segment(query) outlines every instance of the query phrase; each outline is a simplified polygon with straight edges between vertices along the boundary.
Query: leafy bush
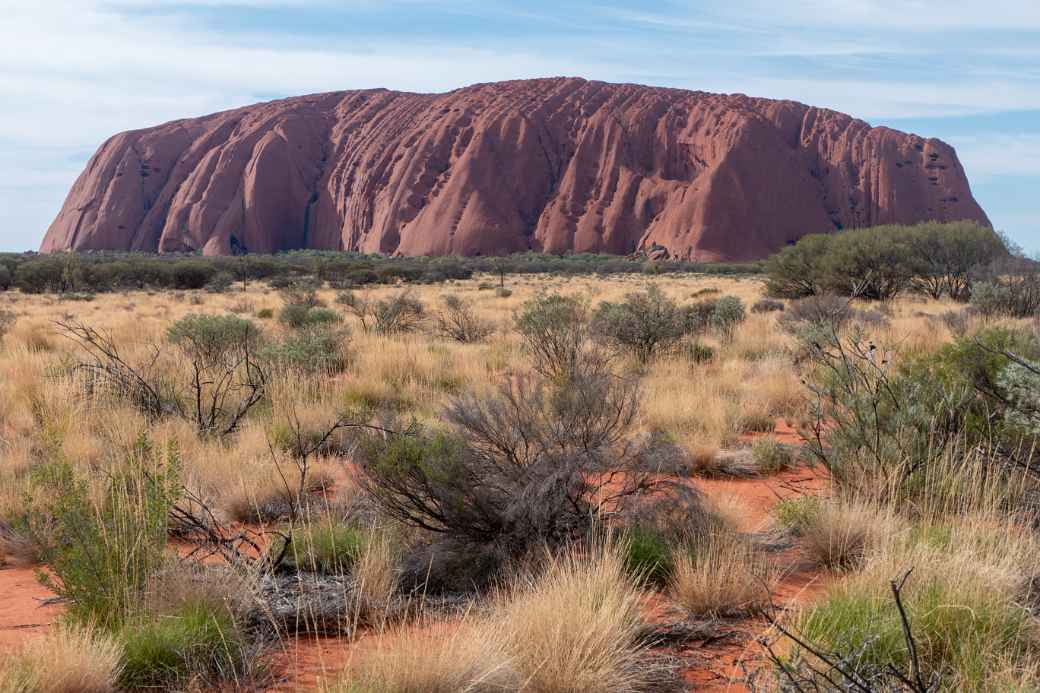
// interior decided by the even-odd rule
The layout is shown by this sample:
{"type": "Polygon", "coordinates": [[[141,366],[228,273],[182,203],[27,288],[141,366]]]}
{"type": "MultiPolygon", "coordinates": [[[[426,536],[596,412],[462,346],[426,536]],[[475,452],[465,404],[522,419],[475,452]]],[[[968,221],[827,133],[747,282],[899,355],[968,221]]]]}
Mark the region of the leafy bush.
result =
{"type": "Polygon", "coordinates": [[[682,352],[687,361],[696,364],[706,363],[711,361],[716,357],[716,352],[714,348],[708,345],[702,344],[699,342],[687,342],[683,344],[682,352]]]}
{"type": "Polygon", "coordinates": [[[231,359],[237,359],[239,353],[244,350],[255,349],[261,340],[260,332],[251,321],[232,315],[215,315],[193,314],[180,319],[167,329],[167,337],[170,342],[180,348],[189,359],[208,365],[215,365],[231,359]]]}
{"type": "Polygon", "coordinates": [[[438,331],[443,337],[463,343],[473,343],[482,341],[493,332],[494,328],[491,324],[479,318],[474,312],[472,305],[463,301],[454,295],[444,295],[443,300],[444,308],[436,316],[438,331]]]}
{"type": "Polygon", "coordinates": [[[515,326],[527,351],[533,356],[535,371],[548,378],[559,381],[571,378],[578,370],[589,345],[588,308],[585,302],[577,298],[555,294],[537,296],[526,302],[515,319],[515,326]]]}
{"type": "Polygon", "coordinates": [[[344,329],[332,330],[321,327],[313,327],[308,329],[295,331],[284,338],[280,343],[270,344],[261,351],[261,357],[281,368],[307,373],[332,375],[340,373],[347,369],[350,363],[349,332],[344,329]]]}
{"type": "Polygon", "coordinates": [[[1008,254],[1002,239],[992,230],[969,222],[936,223],[930,222],[912,226],[891,225],[845,231],[839,234],[806,236],[770,258],[765,265],[769,277],[768,290],[771,295],[784,298],[798,298],[825,293],[879,300],[889,299],[908,288],[916,289],[936,298],[946,295],[956,300],[967,300],[970,283],[978,278],[981,269],[1008,254]]]}
{"type": "Polygon", "coordinates": [[[394,334],[414,332],[420,328],[426,317],[425,306],[409,291],[405,290],[387,299],[371,300],[362,297],[353,292],[345,292],[337,299],[348,307],[360,321],[364,331],[374,331],[380,334],[394,334]]]}
{"type": "Polygon", "coordinates": [[[674,349],[688,332],[682,310],[656,286],[650,286],[645,291],[627,294],[624,302],[616,304],[604,302],[597,307],[592,317],[591,332],[599,339],[617,349],[628,352],[645,365],[661,353],[674,349]]]}
{"type": "Polygon", "coordinates": [[[710,319],[711,326],[722,338],[727,340],[731,339],[734,329],[747,318],[743,304],[739,297],[725,296],[717,299],[714,304],[710,319]]]}
{"type": "Polygon", "coordinates": [[[752,453],[755,464],[762,473],[772,474],[783,471],[791,467],[793,463],[793,454],[789,447],[770,437],[765,437],[756,441],[752,447],[752,453]]]}
{"type": "Polygon", "coordinates": [[[126,619],[140,600],[145,582],[165,560],[168,515],[180,494],[180,461],[175,447],[158,450],[143,436],[128,454],[124,463],[97,482],[104,483],[99,498],[91,495],[89,479],[75,471],[70,463],[60,460],[44,463],[33,471],[32,482],[40,500],[31,506],[26,519],[26,532],[40,548],[41,555],[50,568],[50,574],[41,574],[41,580],[60,597],[68,600],[68,616],[76,623],[112,627],[126,619]]]}
{"type": "Polygon", "coordinates": [[[291,303],[283,306],[279,314],[279,321],[293,329],[303,329],[334,324],[342,321],[342,316],[334,310],[318,307],[304,303],[291,303]]]}
{"type": "Polygon", "coordinates": [[[244,663],[246,642],[231,614],[225,607],[200,600],[185,602],[172,613],[135,621],[126,625],[120,633],[124,654],[120,684],[129,689],[159,688],[169,690],[193,677],[207,677],[233,679],[244,663]]]}

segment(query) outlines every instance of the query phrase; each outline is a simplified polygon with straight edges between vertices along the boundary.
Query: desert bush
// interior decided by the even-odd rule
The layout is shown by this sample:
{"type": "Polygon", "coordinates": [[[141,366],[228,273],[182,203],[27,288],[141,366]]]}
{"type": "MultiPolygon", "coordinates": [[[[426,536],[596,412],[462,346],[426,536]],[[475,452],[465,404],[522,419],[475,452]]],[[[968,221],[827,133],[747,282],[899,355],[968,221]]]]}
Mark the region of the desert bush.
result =
{"type": "Polygon", "coordinates": [[[404,290],[387,299],[373,300],[360,296],[353,292],[344,292],[339,299],[358,319],[365,331],[374,331],[380,334],[395,334],[413,332],[419,329],[426,319],[425,307],[410,291],[404,290]]]}
{"type": "Polygon", "coordinates": [[[580,299],[556,294],[537,296],[526,302],[515,319],[515,327],[520,336],[525,348],[532,356],[534,369],[544,377],[560,382],[573,378],[581,370],[590,352],[589,337],[589,314],[587,304],[580,299]]]}
{"type": "Polygon", "coordinates": [[[616,349],[629,353],[645,365],[660,354],[674,349],[687,333],[682,310],[656,286],[650,286],[645,291],[627,294],[623,303],[616,304],[604,302],[597,307],[592,317],[591,330],[595,336],[616,349]]]}
{"type": "Polygon", "coordinates": [[[6,291],[13,285],[14,278],[11,272],[7,266],[3,264],[0,264],[0,291],[6,291]]]}
{"type": "Polygon", "coordinates": [[[350,363],[351,354],[349,345],[350,333],[345,329],[329,329],[322,326],[291,332],[279,342],[266,345],[259,354],[262,358],[281,368],[311,374],[335,375],[346,370],[350,363]]]}
{"type": "Polygon", "coordinates": [[[512,296],[512,290],[504,287],[500,287],[496,289],[496,296],[500,298],[507,298],[512,296]]]}
{"type": "Polygon", "coordinates": [[[852,320],[856,313],[848,299],[831,294],[824,294],[793,301],[778,322],[781,327],[792,334],[814,333],[821,331],[838,332],[852,320]]]}
{"type": "Polygon", "coordinates": [[[190,365],[188,382],[184,387],[188,395],[182,395],[177,405],[180,412],[194,423],[201,435],[228,435],[234,432],[245,417],[266,395],[266,375],[257,357],[262,343],[260,333],[252,322],[235,316],[190,315],[172,324],[167,333],[168,339],[181,353],[190,365]]]}
{"type": "Polygon", "coordinates": [[[798,298],[825,293],[879,300],[888,300],[909,287],[936,298],[946,295],[956,300],[967,300],[969,284],[977,278],[981,269],[1008,254],[1002,239],[992,230],[969,222],[936,223],[929,222],[912,226],[891,225],[852,230],[830,235],[808,235],[770,258],[765,265],[769,279],[767,290],[773,297],[798,298]]]}
{"type": "Polygon", "coordinates": [[[473,343],[483,341],[495,330],[493,326],[476,315],[473,310],[473,306],[454,295],[444,295],[443,300],[444,307],[436,316],[438,332],[444,337],[462,343],[473,343]]]}
{"type": "Polygon", "coordinates": [[[761,473],[772,474],[783,471],[791,467],[794,461],[794,455],[789,447],[779,442],[774,438],[766,437],[755,441],[752,447],[752,456],[755,464],[761,473]]]}
{"type": "Polygon", "coordinates": [[[455,399],[445,410],[446,433],[417,429],[371,440],[362,466],[362,484],[389,515],[402,522],[472,546],[492,546],[506,556],[520,556],[539,544],[560,545],[585,535],[606,501],[612,513],[623,513],[637,499],[669,485],[656,477],[654,452],[645,445],[633,445],[631,438],[640,400],[635,383],[601,375],[552,387],[543,382],[515,381],[501,388],[497,396],[482,399],[471,395],[455,399]]]}
{"type": "Polygon", "coordinates": [[[122,623],[139,602],[146,581],[165,560],[169,511],[180,495],[180,460],[175,448],[158,449],[142,436],[128,453],[124,462],[99,481],[104,483],[99,497],[92,495],[87,478],[69,463],[61,459],[43,464],[34,470],[32,480],[38,500],[28,510],[25,530],[38,547],[51,572],[41,575],[42,582],[68,602],[68,615],[74,622],[108,627],[122,623]]]}
{"type": "Polygon", "coordinates": [[[295,330],[335,324],[342,321],[342,316],[334,310],[315,306],[304,303],[288,303],[283,306],[279,313],[278,320],[290,328],[295,330]]]}
{"type": "Polygon", "coordinates": [[[681,350],[683,357],[689,362],[693,364],[700,364],[707,363],[715,359],[716,355],[716,350],[711,346],[695,341],[690,341],[682,343],[681,350]]]}
{"type": "Polygon", "coordinates": [[[982,271],[976,273],[977,280],[971,286],[971,305],[981,314],[988,317],[1032,317],[1040,313],[1040,265],[1035,261],[1020,257],[1007,256],[994,261],[982,271]]]}
{"type": "Polygon", "coordinates": [[[767,293],[778,298],[801,298],[817,294],[820,290],[820,269],[821,263],[829,248],[829,236],[817,234],[811,234],[802,237],[796,244],[786,247],[768,258],[765,269],[768,276],[767,293]]]}
{"type": "Polygon", "coordinates": [[[722,296],[715,301],[710,320],[711,327],[725,340],[730,340],[736,327],[747,318],[741,298],[733,296],[722,296]]]}
{"type": "Polygon", "coordinates": [[[235,277],[227,272],[216,272],[207,283],[205,287],[206,291],[213,293],[225,293],[231,288],[235,281],[235,277]]]}
{"type": "Polygon", "coordinates": [[[766,604],[780,576],[775,566],[765,558],[743,537],[727,532],[715,531],[690,538],[688,547],[675,551],[670,590],[678,604],[696,616],[721,617],[745,614],[766,604]]]}
{"type": "Polygon", "coordinates": [[[122,671],[122,647],[116,638],[93,627],[60,625],[40,638],[30,638],[16,652],[6,655],[0,663],[0,689],[6,693],[111,693],[117,690],[117,683],[122,671]]]}
{"type": "Polygon", "coordinates": [[[763,313],[785,311],[785,304],[781,301],[773,300],[766,298],[755,302],[751,308],[751,313],[763,313]]]}
{"type": "Polygon", "coordinates": [[[263,319],[265,320],[274,318],[274,313],[273,309],[269,308],[264,308],[256,311],[256,317],[259,319],[263,319]]]}
{"type": "Polygon", "coordinates": [[[246,647],[246,640],[226,607],[200,600],[185,602],[172,612],[129,622],[120,633],[123,649],[123,666],[119,681],[123,687],[133,690],[152,688],[171,689],[192,679],[233,679],[243,666],[246,647]]]}

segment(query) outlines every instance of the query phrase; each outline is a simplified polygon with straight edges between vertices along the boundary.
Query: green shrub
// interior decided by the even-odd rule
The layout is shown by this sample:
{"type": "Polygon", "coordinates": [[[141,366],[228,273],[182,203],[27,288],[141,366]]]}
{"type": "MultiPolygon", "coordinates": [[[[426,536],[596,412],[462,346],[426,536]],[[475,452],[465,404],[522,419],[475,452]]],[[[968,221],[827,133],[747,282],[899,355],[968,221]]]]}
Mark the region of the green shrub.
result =
{"type": "Polygon", "coordinates": [[[257,319],[270,319],[274,317],[274,311],[269,308],[262,308],[256,314],[257,319]]]}
{"type": "Polygon", "coordinates": [[[715,300],[710,320],[711,327],[724,339],[730,339],[736,327],[746,319],[746,312],[742,301],[739,297],[731,296],[725,296],[715,300]]]}
{"type": "Polygon", "coordinates": [[[822,504],[819,497],[812,495],[801,495],[796,497],[779,499],[773,508],[773,512],[781,526],[797,533],[801,533],[803,529],[808,527],[812,524],[822,511],[822,504]]]}
{"type": "Polygon", "coordinates": [[[165,559],[169,512],[180,495],[180,461],[175,447],[156,450],[143,435],[127,456],[124,463],[99,480],[104,486],[100,496],[92,495],[89,488],[91,480],[75,470],[71,464],[61,459],[40,465],[33,471],[32,485],[41,501],[31,505],[26,518],[26,532],[38,546],[51,573],[41,575],[41,581],[68,602],[67,613],[75,623],[112,627],[124,621],[138,604],[146,581],[165,559]]]}
{"type": "Polygon", "coordinates": [[[565,379],[571,377],[576,371],[586,348],[589,335],[587,303],[578,298],[556,294],[537,296],[525,302],[515,320],[515,325],[526,350],[533,356],[535,370],[546,377],[553,379],[565,379]]]}
{"type": "Polygon", "coordinates": [[[230,612],[221,605],[214,606],[203,600],[183,604],[172,613],[135,621],[126,625],[121,632],[124,653],[123,666],[120,682],[123,687],[134,690],[150,688],[169,690],[193,677],[233,679],[244,665],[246,641],[230,612]]]}
{"type": "Polygon", "coordinates": [[[259,344],[261,335],[259,331],[251,321],[232,315],[216,315],[194,314],[180,319],[167,329],[167,338],[171,343],[180,347],[191,358],[207,364],[216,364],[226,360],[244,349],[253,349],[259,344]]]}
{"type": "MultiPolygon", "coordinates": [[[[343,574],[348,573],[364,549],[366,538],[363,532],[354,527],[344,524],[317,521],[294,529],[289,538],[290,545],[286,551],[283,566],[290,570],[316,572],[328,574],[343,574]]],[[[278,542],[272,549],[272,555],[277,557],[284,550],[284,542],[278,542]]]]}
{"type": "Polygon", "coordinates": [[[303,303],[291,303],[283,306],[279,314],[279,321],[293,329],[301,329],[334,324],[342,321],[342,315],[331,309],[318,307],[303,303]]]}
{"type": "Polygon", "coordinates": [[[783,471],[791,467],[794,460],[790,448],[773,438],[766,437],[758,440],[752,445],[752,453],[755,464],[762,473],[771,474],[783,471]]]}
{"type": "Polygon", "coordinates": [[[682,310],[656,286],[650,286],[645,291],[627,294],[623,303],[603,302],[597,307],[592,317],[591,330],[597,338],[618,349],[630,353],[643,364],[650,362],[659,354],[674,349],[688,332],[682,310]]]}
{"type": "Polygon", "coordinates": [[[281,368],[295,370],[306,373],[317,373],[331,375],[340,373],[346,370],[350,363],[349,340],[349,332],[345,330],[332,330],[322,327],[312,327],[296,331],[288,335],[279,343],[268,345],[261,353],[262,357],[281,368]]]}
{"type": "Polygon", "coordinates": [[[673,565],[671,547],[665,538],[655,531],[640,527],[636,527],[625,531],[621,544],[622,555],[627,571],[634,577],[658,586],[666,585],[671,577],[673,565]]]}

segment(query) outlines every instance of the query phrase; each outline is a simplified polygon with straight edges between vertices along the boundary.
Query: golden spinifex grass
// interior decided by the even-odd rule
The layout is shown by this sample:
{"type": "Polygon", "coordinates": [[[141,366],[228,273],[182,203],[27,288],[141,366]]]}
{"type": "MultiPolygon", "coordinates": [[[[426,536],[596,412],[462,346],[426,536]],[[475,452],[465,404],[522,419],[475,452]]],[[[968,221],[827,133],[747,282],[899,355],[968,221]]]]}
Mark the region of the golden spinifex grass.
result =
{"type": "Polygon", "coordinates": [[[624,693],[661,690],[669,679],[669,671],[647,659],[647,645],[643,638],[642,605],[645,597],[627,573],[616,546],[597,543],[548,560],[542,569],[520,575],[502,588],[482,611],[470,611],[455,622],[422,625],[385,638],[382,649],[361,658],[352,668],[354,672],[331,690],[339,692],[408,693],[423,691],[485,691],[557,693],[580,693],[591,690],[618,691],[624,693]]]}
{"type": "Polygon", "coordinates": [[[93,627],[60,626],[41,638],[28,640],[21,648],[0,658],[0,691],[15,693],[108,693],[116,690],[122,666],[122,651],[117,639],[93,627]]]}
{"type": "MultiPolygon", "coordinates": [[[[284,295],[255,283],[246,291],[105,294],[88,302],[0,293],[0,306],[17,315],[0,347],[0,518],[15,527],[40,500],[33,478],[42,461],[60,460],[89,480],[86,498],[100,508],[120,455],[146,432],[156,449],[179,451],[181,481],[225,522],[245,522],[299,538],[301,563],[333,573],[349,573],[350,626],[377,630],[401,626],[383,637],[378,651],[359,660],[341,687],[349,691],[644,691],[665,685],[642,638],[643,589],[612,550],[590,546],[554,557],[539,571],[504,576],[501,590],[455,619],[428,613],[417,624],[401,622],[418,608],[401,609],[402,551],[422,533],[370,520],[354,478],[354,450],[348,437],[327,440],[328,456],[313,456],[302,480],[293,440],[324,431],[346,410],[444,430],[443,407],[452,397],[469,393],[482,397],[529,372],[533,363],[514,328],[514,317],[528,299],[551,292],[583,298],[592,306],[654,285],[682,305],[710,296],[737,295],[749,306],[763,295],[759,280],[672,275],[607,277],[508,276],[510,294],[479,288],[488,278],[413,287],[411,296],[435,312],[450,293],[490,332],[473,342],[458,341],[431,321],[416,331],[385,334],[365,327],[332,290],[320,290],[316,298],[342,319],[331,321],[343,358],[328,368],[308,369],[292,359],[306,348],[279,356],[264,383],[265,396],[228,435],[214,434],[179,416],[150,417],[111,389],[93,387],[73,365],[83,354],[53,328],[56,321],[76,319],[106,333],[129,363],[148,368],[158,383],[182,378],[185,361],[166,345],[168,327],[189,314],[233,314],[252,320],[274,344],[308,329],[279,321],[284,295]]],[[[842,648],[851,637],[874,643],[869,663],[905,662],[886,591],[890,579],[913,566],[906,596],[928,665],[962,690],[978,689],[988,676],[1012,686],[1031,682],[1038,662],[1030,571],[1037,557],[1035,542],[1014,515],[1030,493],[1025,481],[981,472],[982,452],[953,448],[929,477],[912,490],[883,486],[868,468],[846,476],[858,495],[834,488],[813,506],[785,508],[800,558],[832,573],[826,594],[796,617],[799,628],[818,642],[842,648]]],[[[688,454],[690,471],[722,475],[715,453],[750,444],[749,434],[767,433],[779,417],[797,425],[807,414],[801,353],[792,336],[776,327],[777,313],[753,313],[728,336],[700,336],[697,345],[666,350],[646,364],[625,353],[616,357],[616,370],[639,378],[644,395],[635,433],[662,435],[688,454]]],[[[729,522],[668,546],[670,575],[660,594],[695,618],[738,618],[769,602],[787,556],[767,555],[735,529],[748,504],[738,497],[708,500],[729,522]]],[[[886,307],[888,318],[866,326],[877,341],[899,345],[903,355],[928,355],[937,341],[953,338],[940,316],[954,304],[906,296],[886,307]]],[[[54,637],[88,639],[84,652],[109,642],[91,631],[62,631],[54,637]]],[[[116,680],[119,658],[95,656],[105,681],[116,680]]],[[[359,290],[368,302],[400,295],[400,286],[359,290]]],[[[786,466],[750,458],[758,477],[786,466]]],[[[38,644],[60,653],[68,644],[55,638],[38,644]]],[[[81,664],[68,659],[68,676],[81,676],[81,664]]]]}

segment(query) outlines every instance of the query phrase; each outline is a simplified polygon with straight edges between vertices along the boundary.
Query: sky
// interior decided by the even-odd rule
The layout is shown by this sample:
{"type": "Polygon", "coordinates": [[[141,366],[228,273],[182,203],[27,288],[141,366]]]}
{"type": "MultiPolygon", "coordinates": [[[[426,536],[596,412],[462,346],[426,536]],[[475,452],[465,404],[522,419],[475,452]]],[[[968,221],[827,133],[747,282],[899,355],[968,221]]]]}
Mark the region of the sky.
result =
{"type": "Polygon", "coordinates": [[[1040,0],[687,0],[628,2],[565,0],[0,0],[0,251],[35,250],[73,182],[101,141],[118,132],[276,98],[325,91],[377,87],[426,92],[445,91],[478,82],[559,75],[795,100],[848,113],[866,121],[945,140],[957,149],[976,196],[996,227],[1032,253],[1040,251],[1040,0]]]}

